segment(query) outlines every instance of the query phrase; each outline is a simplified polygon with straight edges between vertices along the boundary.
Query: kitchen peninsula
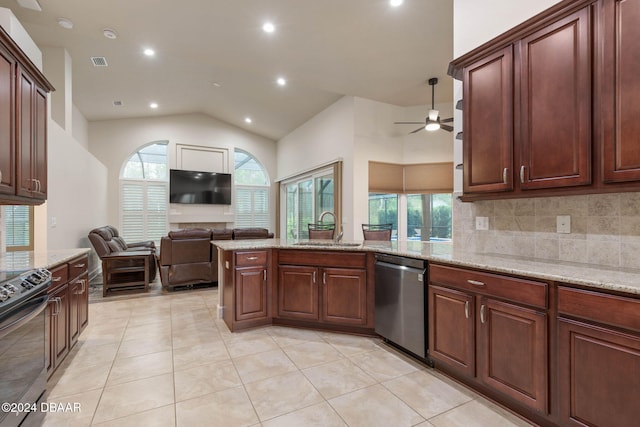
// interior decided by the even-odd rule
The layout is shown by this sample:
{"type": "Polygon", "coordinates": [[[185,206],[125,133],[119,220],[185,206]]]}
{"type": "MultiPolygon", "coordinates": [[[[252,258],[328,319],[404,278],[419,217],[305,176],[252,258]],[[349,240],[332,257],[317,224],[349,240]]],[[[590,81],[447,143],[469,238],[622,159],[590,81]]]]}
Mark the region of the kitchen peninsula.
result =
{"type": "Polygon", "coordinates": [[[427,305],[428,352],[436,368],[541,425],[570,425],[577,416],[599,425],[628,425],[639,416],[635,380],[640,373],[640,271],[521,257],[463,252],[448,243],[407,241],[375,242],[288,241],[275,239],[245,241],[213,241],[219,252],[220,295],[223,318],[232,331],[268,324],[275,324],[373,334],[374,273],[375,253],[382,253],[426,260],[430,264],[427,305]]]}

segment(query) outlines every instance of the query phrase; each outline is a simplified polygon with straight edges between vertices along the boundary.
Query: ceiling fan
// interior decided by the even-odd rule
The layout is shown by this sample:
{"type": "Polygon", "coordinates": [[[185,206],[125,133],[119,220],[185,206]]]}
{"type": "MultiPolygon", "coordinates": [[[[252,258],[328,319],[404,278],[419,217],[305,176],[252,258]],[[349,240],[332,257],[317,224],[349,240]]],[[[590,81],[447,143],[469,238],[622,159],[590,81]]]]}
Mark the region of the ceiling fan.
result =
{"type": "MultiPolygon", "coordinates": [[[[453,132],[453,127],[443,123],[448,123],[453,122],[453,118],[440,119],[439,115],[439,111],[434,109],[434,100],[435,86],[438,82],[438,78],[429,78],[428,83],[432,89],[432,107],[427,116],[425,120],[424,125],[409,133],[411,134],[415,133],[421,130],[434,131],[440,129],[442,129],[449,132],[453,132]]],[[[394,122],[394,124],[423,124],[423,122],[394,122]]]]}

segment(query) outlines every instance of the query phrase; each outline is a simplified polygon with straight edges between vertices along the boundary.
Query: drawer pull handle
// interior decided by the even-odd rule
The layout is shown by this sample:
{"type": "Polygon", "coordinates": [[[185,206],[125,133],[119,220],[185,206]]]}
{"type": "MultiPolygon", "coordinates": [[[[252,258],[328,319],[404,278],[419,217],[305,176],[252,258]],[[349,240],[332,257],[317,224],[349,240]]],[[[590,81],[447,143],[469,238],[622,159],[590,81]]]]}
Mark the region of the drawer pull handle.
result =
{"type": "Polygon", "coordinates": [[[469,301],[466,301],[465,304],[465,315],[466,319],[469,319],[469,301]]]}
{"type": "Polygon", "coordinates": [[[258,259],[258,257],[256,256],[249,256],[251,257],[247,257],[247,260],[253,261],[258,259]]]}
{"type": "Polygon", "coordinates": [[[84,263],[80,263],[82,264],[76,264],[72,267],[77,268],[83,268],[87,265],[84,263]]]}
{"type": "Polygon", "coordinates": [[[484,324],[486,320],[485,317],[485,304],[481,305],[480,315],[481,323],[484,324]]]}
{"type": "Polygon", "coordinates": [[[57,276],[52,278],[52,282],[58,282],[62,280],[62,277],[61,276],[57,276]]]}
{"type": "Polygon", "coordinates": [[[484,282],[468,279],[467,282],[468,283],[475,286],[479,286],[481,287],[486,286],[484,282]]]}

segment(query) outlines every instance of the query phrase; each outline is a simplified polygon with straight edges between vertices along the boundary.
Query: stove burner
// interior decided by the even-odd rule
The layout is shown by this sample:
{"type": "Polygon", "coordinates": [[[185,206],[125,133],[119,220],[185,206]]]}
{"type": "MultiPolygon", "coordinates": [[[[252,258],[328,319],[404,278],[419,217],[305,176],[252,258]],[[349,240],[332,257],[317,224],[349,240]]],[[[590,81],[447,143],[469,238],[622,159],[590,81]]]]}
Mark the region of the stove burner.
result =
{"type": "Polygon", "coordinates": [[[26,272],[18,276],[0,283],[0,314],[10,307],[20,303],[20,301],[27,299],[34,295],[47,288],[51,282],[51,273],[45,269],[39,269],[26,272]]]}

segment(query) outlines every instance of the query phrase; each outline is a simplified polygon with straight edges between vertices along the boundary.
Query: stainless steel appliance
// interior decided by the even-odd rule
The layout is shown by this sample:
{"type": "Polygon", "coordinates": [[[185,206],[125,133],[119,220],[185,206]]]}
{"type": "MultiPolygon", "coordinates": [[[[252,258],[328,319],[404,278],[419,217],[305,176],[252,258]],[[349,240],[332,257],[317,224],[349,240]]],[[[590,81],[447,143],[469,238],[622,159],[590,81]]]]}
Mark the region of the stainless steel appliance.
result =
{"type": "Polygon", "coordinates": [[[51,273],[44,269],[14,275],[0,272],[3,277],[0,284],[0,402],[4,405],[0,414],[0,427],[40,425],[45,414],[39,411],[39,405],[46,389],[46,369],[45,365],[46,349],[46,307],[48,303],[47,289],[51,283],[51,273]]]}
{"type": "Polygon", "coordinates": [[[377,254],[375,266],[375,331],[387,340],[423,359],[427,360],[426,311],[426,292],[427,280],[426,261],[384,254],[377,254]]]}

